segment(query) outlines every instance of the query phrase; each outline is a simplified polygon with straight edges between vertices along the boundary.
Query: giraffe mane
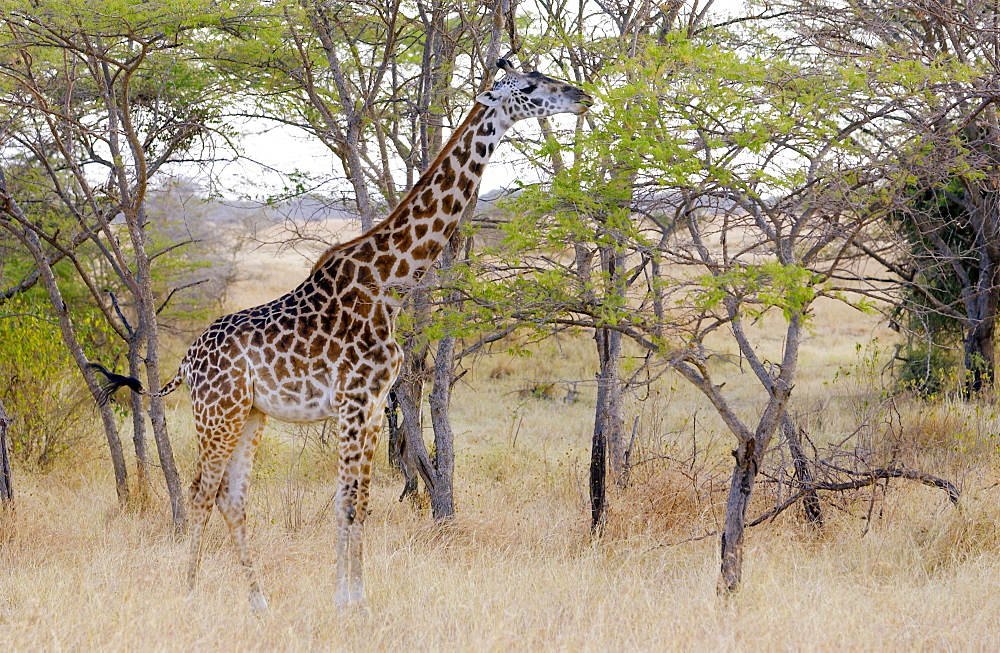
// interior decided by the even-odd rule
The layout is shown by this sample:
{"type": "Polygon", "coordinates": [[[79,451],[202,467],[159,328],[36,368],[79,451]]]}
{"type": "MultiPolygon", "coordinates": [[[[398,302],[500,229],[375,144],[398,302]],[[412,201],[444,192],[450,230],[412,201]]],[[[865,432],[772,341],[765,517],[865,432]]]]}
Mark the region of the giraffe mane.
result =
{"type": "Polygon", "coordinates": [[[486,109],[485,105],[476,102],[463,122],[453,131],[448,140],[412,188],[386,219],[368,231],[348,241],[334,245],[327,249],[323,253],[311,268],[310,275],[314,274],[329,261],[340,251],[347,248],[368,237],[376,231],[389,225],[393,224],[393,219],[406,205],[409,198],[414,197],[427,185],[431,182],[431,177],[444,158],[450,154],[457,142],[459,136],[465,132],[466,127],[486,109]]]}

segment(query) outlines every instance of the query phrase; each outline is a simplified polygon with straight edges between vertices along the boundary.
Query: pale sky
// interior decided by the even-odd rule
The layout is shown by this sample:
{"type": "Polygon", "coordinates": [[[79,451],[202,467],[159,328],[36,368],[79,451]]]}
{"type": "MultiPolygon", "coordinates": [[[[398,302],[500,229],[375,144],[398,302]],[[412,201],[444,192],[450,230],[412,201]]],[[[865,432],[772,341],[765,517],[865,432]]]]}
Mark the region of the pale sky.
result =
{"type": "MultiPolygon", "coordinates": [[[[219,192],[228,197],[250,196],[259,199],[280,193],[289,180],[277,171],[288,173],[297,170],[319,178],[343,177],[338,160],[318,140],[302,131],[282,124],[259,120],[247,121],[242,125],[235,125],[244,135],[243,147],[247,158],[236,162],[216,165],[214,172],[220,180],[219,192]]],[[[531,165],[519,158],[515,149],[508,144],[502,144],[490,161],[481,190],[481,194],[513,185],[517,181],[531,183],[538,180],[538,171],[531,165]]],[[[712,10],[720,15],[731,15],[746,10],[746,0],[714,0],[712,10]]],[[[556,127],[572,129],[573,117],[554,117],[556,127]]],[[[327,184],[318,190],[323,193],[332,193],[336,186],[327,184]]],[[[507,134],[507,139],[518,129],[532,129],[525,122],[507,134]]],[[[344,181],[344,190],[350,189],[344,181]]]]}

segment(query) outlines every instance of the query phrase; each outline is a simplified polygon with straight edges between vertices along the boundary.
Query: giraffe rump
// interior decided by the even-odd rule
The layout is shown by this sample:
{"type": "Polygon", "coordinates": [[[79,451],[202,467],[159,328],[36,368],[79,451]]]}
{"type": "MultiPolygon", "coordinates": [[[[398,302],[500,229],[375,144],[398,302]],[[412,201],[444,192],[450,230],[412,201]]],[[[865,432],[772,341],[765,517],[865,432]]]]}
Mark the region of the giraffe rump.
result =
{"type": "Polygon", "coordinates": [[[100,406],[104,406],[108,404],[116,391],[122,387],[127,387],[136,392],[142,394],[143,390],[141,382],[135,378],[117,374],[110,371],[102,365],[98,363],[90,363],[90,367],[99,372],[105,377],[104,381],[99,381],[100,390],[97,397],[97,401],[100,406]]]}

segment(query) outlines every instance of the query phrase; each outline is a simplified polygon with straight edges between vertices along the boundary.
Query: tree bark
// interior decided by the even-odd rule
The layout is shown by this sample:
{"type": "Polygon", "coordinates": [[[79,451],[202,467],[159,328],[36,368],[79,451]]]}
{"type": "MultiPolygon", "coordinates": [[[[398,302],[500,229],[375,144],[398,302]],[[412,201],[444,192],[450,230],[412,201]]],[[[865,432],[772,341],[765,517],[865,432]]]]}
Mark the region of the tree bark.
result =
{"type": "MultiPolygon", "coordinates": [[[[426,374],[427,345],[418,342],[417,335],[426,327],[430,317],[429,297],[425,288],[417,287],[408,297],[408,311],[413,317],[413,331],[402,343],[404,354],[403,369],[395,387],[402,419],[401,427],[400,460],[404,478],[404,487],[401,497],[415,496],[417,489],[417,477],[422,464],[430,468],[423,442],[422,402],[424,378],[426,374]]],[[[429,492],[435,481],[428,471],[423,475],[429,492]]]]}
{"type": "Polygon", "coordinates": [[[417,474],[416,446],[418,442],[422,445],[422,416],[421,405],[423,385],[421,381],[406,377],[415,371],[411,366],[404,362],[404,371],[397,384],[396,388],[402,420],[400,428],[401,437],[399,454],[404,481],[404,486],[399,499],[409,496],[415,498],[417,491],[417,474]]]}
{"type": "MultiPolygon", "coordinates": [[[[130,398],[133,428],[133,443],[136,459],[136,485],[141,502],[150,496],[149,461],[145,425],[145,411],[141,395],[131,391],[130,398]]],[[[137,334],[133,334],[129,344],[128,353],[129,375],[135,378],[141,378],[141,355],[139,350],[140,344],[137,340],[137,334]]]]}
{"type": "Polygon", "coordinates": [[[589,486],[591,506],[591,533],[598,533],[603,525],[606,513],[607,443],[601,422],[595,422],[595,427],[592,439],[592,446],[589,479],[589,486]]]}
{"type": "Polygon", "coordinates": [[[808,460],[802,447],[802,428],[796,428],[791,416],[786,412],[782,420],[782,428],[791,454],[796,482],[803,491],[803,510],[806,521],[818,527],[822,527],[824,521],[818,494],[814,485],[815,481],[808,460]]]}
{"type": "MultiPolygon", "coordinates": [[[[965,393],[968,398],[993,386],[995,366],[995,348],[994,339],[995,335],[996,313],[995,308],[992,315],[986,315],[975,321],[975,326],[968,330],[964,344],[964,363],[967,377],[965,387],[965,393]]],[[[994,295],[997,289],[991,289],[987,291],[994,295]]],[[[990,303],[995,305],[995,301],[990,303]]]]}
{"type": "Polygon", "coordinates": [[[620,375],[620,362],[622,346],[622,333],[608,329],[598,329],[595,334],[597,345],[600,369],[597,378],[597,401],[595,411],[595,434],[600,431],[606,444],[610,467],[615,483],[621,486],[624,482],[626,471],[626,453],[623,386],[620,375]]]}
{"type": "MultiPolygon", "coordinates": [[[[447,332],[438,342],[434,358],[433,387],[428,397],[435,444],[434,466],[435,482],[431,492],[432,515],[437,519],[448,519],[454,515],[454,472],[455,462],[454,435],[450,419],[450,403],[454,378],[456,337],[447,332]]],[[[452,269],[463,237],[457,230],[443,251],[439,262],[438,277],[452,269]]],[[[459,310],[461,296],[452,292],[448,297],[445,310],[459,310]]],[[[468,220],[475,209],[475,203],[470,203],[463,214],[463,220],[468,220]]]]}
{"type": "MultiPolygon", "coordinates": [[[[615,484],[623,487],[626,479],[626,465],[627,445],[625,437],[624,390],[621,378],[620,361],[622,353],[622,332],[610,329],[597,329],[595,333],[600,369],[598,376],[598,394],[595,412],[595,432],[601,429],[607,450],[608,460],[615,484]]],[[[608,277],[607,293],[611,301],[617,301],[625,296],[624,278],[625,256],[611,247],[602,247],[600,253],[602,270],[608,277]]]]}
{"type": "Polygon", "coordinates": [[[432,389],[429,396],[429,403],[435,442],[434,464],[435,482],[430,491],[432,511],[434,518],[439,520],[453,517],[455,513],[453,484],[454,466],[454,437],[449,414],[451,394],[455,338],[447,334],[439,342],[437,348],[432,389]]]}
{"type": "Polygon", "coordinates": [[[387,456],[390,467],[403,473],[403,451],[404,441],[400,419],[399,400],[395,386],[388,395],[386,407],[386,425],[388,433],[387,442],[387,456]]]}
{"type": "Polygon", "coordinates": [[[13,485],[9,455],[8,432],[9,426],[13,421],[7,413],[1,401],[0,403],[0,506],[7,506],[12,505],[13,499],[13,485]]]}
{"type": "MultiPolygon", "coordinates": [[[[747,511],[760,465],[760,460],[782,419],[791,390],[797,361],[802,317],[799,313],[790,319],[786,336],[785,350],[779,375],[769,386],[770,397],[754,433],[750,436],[745,427],[737,430],[736,435],[740,441],[734,453],[735,463],[725,512],[723,532],[720,539],[721,559],[721,570],[718,588],[720,593],[732,592],[738,589],[741,580],[743,556],[743,538],[747,511]]],[[[730,421],[735,415],[729,414],[730,421]]]]}

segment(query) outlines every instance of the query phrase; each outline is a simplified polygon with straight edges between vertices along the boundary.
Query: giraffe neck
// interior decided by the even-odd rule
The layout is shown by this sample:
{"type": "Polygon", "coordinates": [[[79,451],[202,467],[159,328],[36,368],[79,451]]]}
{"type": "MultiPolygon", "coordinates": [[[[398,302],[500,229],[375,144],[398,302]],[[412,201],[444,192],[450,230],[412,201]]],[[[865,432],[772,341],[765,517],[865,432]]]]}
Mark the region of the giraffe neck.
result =
{"type": "Polygon", "coordinates": [[[383,285],[403,289],[412,287],[433,264],[454,233],[467,206],[476,200],[480,183],[488,161],[510,124],[506,116],[495,108],[476,103],[465,120],[455,131],[437,157],[406,196],[385,221],[343,248],[374,249],[373,261],[383,285]]]}

